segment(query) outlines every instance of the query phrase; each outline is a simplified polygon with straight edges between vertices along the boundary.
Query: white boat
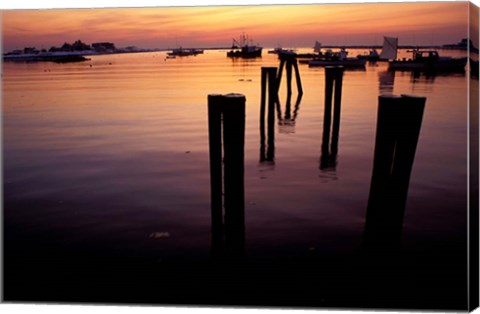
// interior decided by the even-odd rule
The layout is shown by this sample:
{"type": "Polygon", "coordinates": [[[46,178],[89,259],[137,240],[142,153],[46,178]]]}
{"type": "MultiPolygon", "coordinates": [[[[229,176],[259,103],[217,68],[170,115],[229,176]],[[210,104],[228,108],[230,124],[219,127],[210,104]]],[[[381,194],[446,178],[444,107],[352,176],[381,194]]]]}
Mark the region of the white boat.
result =
{"type": "Polygon", "coordinates": [[[385,37],[384,35],[384,40],[382,50],[380,54],[378,53],[376,49],[371,49],[368,54],[358,55],[357,58],[364,59],[371,61],[384,61],[393,60],[397,58],[398,38],[392,37],[385,37]]]}

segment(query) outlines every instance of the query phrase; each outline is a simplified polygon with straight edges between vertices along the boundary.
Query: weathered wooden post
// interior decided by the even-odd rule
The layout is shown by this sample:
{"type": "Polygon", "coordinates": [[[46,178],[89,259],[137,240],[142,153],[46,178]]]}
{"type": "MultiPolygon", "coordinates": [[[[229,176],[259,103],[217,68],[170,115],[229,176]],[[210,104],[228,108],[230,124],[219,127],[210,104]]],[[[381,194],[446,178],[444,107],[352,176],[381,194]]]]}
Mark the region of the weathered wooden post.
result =
{"type": "Polygon", "coordinates": [[[280,61],[280,65],[278,70],[277,79],[277,92],[279,88],[280,88],[282,76],[283,76],[283,69],[285,65],[286,61],[286,58],[283,58],[282,55],[279,55],[280,61]]]}
{"type": "Polygon", "coordinates": [[[300,74],[298,66],[298,62],[296,58],[295,58],[292,63],[294,67],[295,71],[297,87],[298,93],[300,98],[302,94],[303,96],[303,89],[300,74]]]}
{"type": "Polygon", "coordinates": [[[223,191],[222,184],[222,130],[221,123],[222,117],[223,95],[208,95],[208,117],[209,139],[210,167],[210,179],[211,201],[212,235],[212,252],[219,252],[223,250],[223,206],[222,195],[223,191]]]}
{"type": "Polygon", "coordinates": [[[268,99],[268,138],[267,161],[273,161],[275,153],[275,104],[278,99],[278,92],[276,76],[276,68],[269,68],[268,73],[268,88],[269,92],[268,99]]]}
{"type": "Polygon", "coordinates": [[[364,234],[364,249],[368,252],[395,252],[400,246],[404,213],[407,199],[409,182],[422,122],[426,98],[402,95],[400,96],[379,96],[378,114],[374,157],[374,161],[364,234]]]}
{"type": "Polygon", "coordinates": [[[262,66],[261,71],[261,91],[260,114],[260,161],[262,161],[266,160],[265,150],[266,146],[265,142],[266,138],[265,131],[265,114],[266,98],[267,76],[267,68],[262,66]]]}
{"type": "Polygon", "coordinates": [[[287,96],[291,96],[292,92],[292,72],[293,66],[292,57],[288,57],[286,60],[286,66],[287,84],[287,96]]]}
{"type": "Polygon", "coordinates": [[[335,74],[338,68],[328,66],[330,67],[325,67],[325,106],[323,116],[323,126],[322,149],[322,153],[320,159],[320,169],[328,168],[331,166],[330,159],[331,158],[330,151],[330,132],[332,121],[332,103],[333,89],[335,78],[335,74]]]}
{"type": "Polygon", "coordinates": [[[277,92],[280,87],[284,65],[286,67],[287,79],[287,95],[290,95],[292,92],[292,69],[295,70],[296,81],[298,94],[303,94],[303,90],[301,80],[297,59],[295,53],[286,52],[286,53],[279,53],[280,63],[279,70],[277,76],[277,92]]]}
{"type": "Polygon", "coordinates": [[[343,68],[338,67],[335,72],[335,81],[334,102],[333,115],[332,136],[332,140],[330,149],[331,155],[336,157],[338,152],[338,144],[340,124],[341,108],[342,87],[343,83],[343,68]]]}
{"type": "Polygon", "coordinates": [[[245,125],[245,96],[238,94],[229,94],[225,95],[208,95],[210,161],[212,222],[212,245],[214,253],[224,251],[230,257],[243,256],[245,248],[244,203],[244,147],[245,125]],[[223,190],[222,187],[222,137],[223,139],[223,190]],[[222,189],[225,197],[222,203],[222,189]]]}
{"type": "Polygon", "coordinates": [[[261,70],[261,93],[260,116],[260,133],[261,137],[260,152],[260,161],[274,161],[274,145],[275,129],[274,125],[275,121],[275,106],[278,100],[277,84],[277,80],[276,76],[277,68],[273,67],[262,67],[261,70]],[[267,110],[267,121],[268,143],[268,147],[265,155],[265,112],[267,110]],[[268,93],[268,109],[266,109],[267,91],[268,93]]]}

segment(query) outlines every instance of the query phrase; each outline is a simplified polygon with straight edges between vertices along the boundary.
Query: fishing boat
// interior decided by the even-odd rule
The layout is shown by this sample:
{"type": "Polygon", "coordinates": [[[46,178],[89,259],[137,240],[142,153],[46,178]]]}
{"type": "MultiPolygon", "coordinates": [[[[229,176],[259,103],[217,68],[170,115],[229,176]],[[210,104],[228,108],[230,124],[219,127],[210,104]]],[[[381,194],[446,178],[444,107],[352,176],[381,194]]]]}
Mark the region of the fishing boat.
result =
{"type": "Polygon", "coordinates": [[[251,40],[249,40],[247,35],[243,34],[238,41],[234,38],[233,41],[231,50],[227,52],[227,57],[238,58],[254,58],[261,57],[262,47],[255,45],[253,45],[251,40]]]}
{"type": "Polygon", "coordinates": [[[468,57],[459,58],[447,57],[441,57],[436,50],[426,50],[414,49],[406,51],[412,53],[412,58],[408,59],[405,58],[397,60],[389,61],[389,70],[409,70],[418,71],[441,72],[464,72],[468,57]]]}
{"type": "Polygon", "coordinates": [[[347,68],[364,68],[366,63],[366,59],[363,59],[347,57],[348,53],[343,47],[340,51],[335,52],[330,49],[325,52],[320,52],[311,60],[305,62],[299,61],[302,63],[308,63],[309,67],[339,66],[343,66],[347,68]]]}
{"type": "Polygon", "coordinates": [[[181,47],[177,48],[171,50],[173,51],[167,53],[168,56],[195,56],[199,54],[203,54],[204,51],[200,49],[188,48],[184,48],[181,47]]]}

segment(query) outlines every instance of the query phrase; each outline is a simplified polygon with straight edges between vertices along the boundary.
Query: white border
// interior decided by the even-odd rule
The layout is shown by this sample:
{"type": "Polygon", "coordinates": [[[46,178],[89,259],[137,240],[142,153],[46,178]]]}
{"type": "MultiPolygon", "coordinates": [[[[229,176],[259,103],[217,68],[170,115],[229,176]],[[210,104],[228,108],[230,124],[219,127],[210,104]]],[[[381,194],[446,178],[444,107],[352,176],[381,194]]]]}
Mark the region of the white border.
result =
{"type": "MultiPolygon", "coordinates": [[[[290,314],[325,313],[331,314],[346,313],[378,314],[385,312],[368,310],[360,311],[310,310],[300,310],[282,309],[278,310],[266,309],[224,308],[217,307],[213,308],[173,307],[155,307],[145,306],[141,307],[123,306],[107,306],[97,305],[93,306],[73,305],[38,305],[0,304],[0,311],[5,314],[30,313],[36,313],[41,314],[46,313],[61,314],[59,313],[78,314],[91,313],[98,314],[102,313],[137,314],[183,314],[187,313],[204,314],[214,314],[218,313],[239,314],[245,313],[254,314],[290,314]]],[[[0,10],[21,9],[79,8],[129,7],[187,6],[212,5],[248,5],[271,4],[293,4],[350,3],[383,2],[433,2],[426,0],[406,0],[400,1],[385,0],[381,1],[369,0],[302,0],[298,1],[288,0],[198,0],[169,1],[163,0],[86,0],[76,1],[54,0],[43,1],[23,0],[8,0],[0,2],[0,10]]],[[[471,0],[475,5],[480,6],[480,0],[471,0]]],[[[447,0],[434,0],[446,2],[447,0]]],[[[401,312],[388,312],[391,313],[403,313],[401,312]]],[[[479,313],[480,309],[474,312],[479,313]]]]}

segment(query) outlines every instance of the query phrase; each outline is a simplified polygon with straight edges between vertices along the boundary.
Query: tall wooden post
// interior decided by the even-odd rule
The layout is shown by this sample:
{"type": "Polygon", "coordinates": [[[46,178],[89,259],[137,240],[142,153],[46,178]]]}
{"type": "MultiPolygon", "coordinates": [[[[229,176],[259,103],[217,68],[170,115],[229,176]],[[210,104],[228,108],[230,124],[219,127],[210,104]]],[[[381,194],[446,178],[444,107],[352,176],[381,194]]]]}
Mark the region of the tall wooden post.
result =
{"type": "Polygon", "coordinates": [[[262,66],[261,71],[261,91],[260,114],[260,161],[264,161],[266,158],[265,151],[266,147],[265,140],[266,142],[265,127],[265,122],[266,100],[267,77],[267,68],[262,66]]]}
{"type": "Polygon", "coordinates": [[[303,96],[303,89],[300,74],[298,66],[298,62],[296,58],[293,61],[294,71],[295,69],[296,81],[297,87],[299,95],[300,99],[302,94],[303,96]]]}
{"type": "Polygon", "coordinates": [[[332,101],[332,97],[334,81],[335,76],[334,75],[335,71],[335,67],[325,67],[325,92],[324,115],[323,129],[322,146],[322,150],[320,164],[320,169],[328,168],[329,166],[330,153],[329,151],[330,141],[331,121],[332,101]]]}
{"type": "Polygon", "coordinates": [[[329,66],[325,68],[325,96],[324,119],[324,124],[322,142],[322,149],[320,161],[320,169],[334,168],[336,165],[336,161],[338,150],[338,144],[340,124],[343,75],[343,67],[337,67],[329,66]],[[333,122],[332,119],[332,97],[333,99],[333,122]]]}
{"type": "Polygon", "coordinates": [[[336,156],[338,152],[338,143],[340,126],[341,106],[342,91],[343,79],[343,68],[337,67],[335,74],[335,81],[334,102],[333,115],[332,136],[332,140],[330,150],[332,156],[336,156]]]}
{"type": "Polygon", "coordinates": [[[229,94],[224,96],[225,102],[223,109],[223,128],[224,150],[224,196],[225,218],[225,240],[226,250],[229,256],[240,256],[244,254],[245,244],[244,205],[244,147],[245,125],[245,96],[238,94],[229,94]]]}
{"type": "Polygon", "coordinates": [[[286,61],[286,66],[287,84],[287,97],[292,94],[292,69],[293,67],[292,58],[288,58],[286,61]]]}
{"type": "Polygon", "coordinates": [[[278,103],[277,80],[276,74],[278,69],[274,67],[261,67],[261,74],[262,78],[261,83],[261,93],[260,116],[260,133],[261,137],[260,152],[260,161],[273,161],[274,157],[275,143],[274,145],[275,135],[275,125],[274,127],[275,119],[275,105],[278,103]],[[267,121],[268,147],[265,155],[265,112],[267,109],[267,121]],[[268,99],[268,108],[266,108],[267,97],[268,99]]]}
{"type": "Polygon", "coordinates": [[[367,212],[364,236],[364,249],[369,252],[395,252],[400,246],[404,213],[407,199],[409,183],[422,122],[426,98],[401,95],[403,96],[380,96],[379,101],[373,170],[367,212]]]}
{"type": "Polygon", "coordinates": [[[268,88],[269,92],[268,99],[268,143],[267,156],[267,160],[272,161],[274,160],[275,148],[275,104],[278,98],[277,88],[276,73],[276,68],[268,68],[268,84],[269,84],[268,88]]]}
{"type": "Polygon", "coordinates": [[[217,252],[221,251],[223,247],[223,204],[222,195],[223,191],[222,184],[222,134],[221,127],[223,96],[221,95],[208,95],[208,116],[209,138],[210,168],[211,211],[212,225],[212,251],[217,252]]]}
{"type": "Polygon", "coordinates": [[[230,257],[236,257],[244,255],[245,245],[244,206],[244,151],[245,117],[245,96],[238,94],[229,94],[225,95],[208,95],[209,137],[211,189],[212,239],[212,249],[215,255],[223,251],[230,257]],[[222,136],[223,138],[223,172],[222,169],[222,136]],[[222,202],[222,193],[224,197],[222,202]]]}

